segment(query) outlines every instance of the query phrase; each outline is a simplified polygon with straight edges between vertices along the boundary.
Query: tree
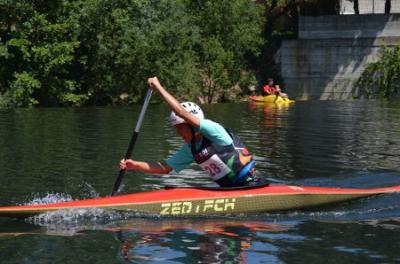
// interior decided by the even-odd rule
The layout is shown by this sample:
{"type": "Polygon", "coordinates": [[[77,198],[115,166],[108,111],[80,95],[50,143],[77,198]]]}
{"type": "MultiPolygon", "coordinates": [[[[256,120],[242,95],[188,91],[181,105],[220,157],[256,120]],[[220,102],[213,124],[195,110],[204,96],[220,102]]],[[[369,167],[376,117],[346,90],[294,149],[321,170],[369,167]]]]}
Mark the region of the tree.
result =
{"type": "Polygon", "coordinates": [[[196,47],[197,54],[199,55],[199,67],[201,72],[202,82],[201,94],[206,102],[212,102],[221,97],[226,97],[230,89],[236,85],[247,86],[252,79],[249,68],[249,64],[245,57],[252,55],[257,55],[263,42],[261,32],[263,23],[262,10],[262,6],[254,2],[246,0],[223,0],[219,1],[191,1],[190,6],[191,13],[195,14],[196,23],[200,29],[198,45],[196,47]]]}
{"type": "Polygon", "coordinates": [[[77,83],[71,77],[70,72],[75,50],[79,44],[74,30],[76,23],[68,15],[70,5],[67,1],[59,0],[46,4],[39,1],[18,1],[1,0],[0,5],[0,12],[2,16],[0,30],[0,46],[2,51],[0,55],[0,82],[4,88],[0,91],[5,105],[18,106],[32,106],[37,104],[50,105],[67,102],[69,94],[74,92],[78,87],[77,83]]]}
{"type": "Polygon", "coordinates": [[[385,14],[390,14],[391,8],[391,0],[386,0],[385,3],[385,14]]]}
{"type": "Polygon", "coordinates": [[[353,0],[353,5],[354,11],[356,15],[359,15],[359,1],[357,0],[353,0]]]}
{"type": "Polygon", "coordinates": [[[106,104],[118,101],[121,94],[127,94],[130,101],[137,101],[147,90],[146,80],[149,76],[158,75],[166,86],[171,87],[172,91],[178,90],[183,94],[189,96],[199,83],[197,73],[197,59],[193,48],[196,42],[198,28],[193,22],[184,1],[141,1],[137,0],[123,1],[115,1],[94,0],[85,2],[80,15],[80,23],[82,30],[81,36],[82,44],[79,50],[79,54],[84,60],[81,66],[83,74],[82,83],[92,93],[91,104],[106,104]]]}
{"type": "Polygon", "coordinates": [[[256,2],[245,0],[202,1],[182,0],[160,1],[130,0],[58,0],[50,1],[0,0],[0,104],[11,106],[28,106],[101,105],[138,101],[147,89],[146,80],[149,76],[156,75],[160,77],[165,85],[182,99],[191,99],[201,96],[208,102],[223,100],[230,92],[232,87],[236,87],[238,94],[254,78],[247,59],[256,57],[263,41],[261,30],[263,24],[262,9],[256,2]]]}

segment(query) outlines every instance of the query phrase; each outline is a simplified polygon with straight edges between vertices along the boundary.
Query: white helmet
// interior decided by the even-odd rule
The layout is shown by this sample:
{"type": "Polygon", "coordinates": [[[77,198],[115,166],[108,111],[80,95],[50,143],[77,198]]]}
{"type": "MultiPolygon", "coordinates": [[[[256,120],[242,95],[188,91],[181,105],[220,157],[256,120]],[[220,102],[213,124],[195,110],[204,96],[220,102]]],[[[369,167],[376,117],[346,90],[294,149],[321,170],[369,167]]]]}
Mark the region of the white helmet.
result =
{"type": "MultiPolygon", "coordinates": [[[[204,119],[204,114],[200,107],[196,104],[192,102],[185,102],[181,103],[181,105],[186,111],[194,115],[200,119],[200,120],[204,119]]],[[[174,126],[179,124],[186,123],[186,121],[182,118],[177,115],[176,114],[176,113],[172,111],[169,118],[171,126],[174,126]]]]}

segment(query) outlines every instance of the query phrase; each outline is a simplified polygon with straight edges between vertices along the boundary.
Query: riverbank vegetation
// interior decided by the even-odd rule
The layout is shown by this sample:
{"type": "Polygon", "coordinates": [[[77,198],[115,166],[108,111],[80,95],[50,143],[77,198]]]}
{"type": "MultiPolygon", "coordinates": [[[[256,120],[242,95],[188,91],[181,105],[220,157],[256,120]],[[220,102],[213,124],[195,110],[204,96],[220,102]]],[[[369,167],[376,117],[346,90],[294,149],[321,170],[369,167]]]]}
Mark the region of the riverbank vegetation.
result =
{"type": "Polygon", "coordinates": [[[244,85],[254,78],[248,67],[246,56],[257,56],[263,43],[263,39],[260,33],[263,25],[263,6],[248,0],[194,1],[177,0],[169,1],[154,1],[132,0],[127,1],[87,0],[65,0],[43,1],[1,0],[0,49],[0,92],[2,106],[17,106],[100,105],[136,101],[146,92],[146,78],[156,74],[172,92],[181,95],[182,99],[190,99],[200,96],[207,101],[212,101],[217,94],[221,95],[228,89],[236,85],[244,85]]]}
{"type": "Polygon", "coordinates": [[[146,80],[149,76],[158,75],[165,86],[181,100],[194,100],[206,103],[221,101],[237,100],[237,97],[247,93],[249,85],[262,85],[269,76],[280,81],[273,55],[278,50],[282,38],[296,38],[298,10],[302,8],[309,13],[319,14],[323,9],[334,14],[339,0],[230,0],[208,1],[180,0],[160,1],[128,0],[56,0],[50,1],[0,0],[0,107],[65,106],[124,104],[140,101],[147,89],[146,80]]]}
{"type": "Polygon", "coordinates": [[[359,79],[356,84],[357,87],[363,91],[368,98],[389,98],[398,97],[400,94],[400,43],[396,47],[382,47],[380,51],[379,58],[376,62],[369,63],[359,79]]]}

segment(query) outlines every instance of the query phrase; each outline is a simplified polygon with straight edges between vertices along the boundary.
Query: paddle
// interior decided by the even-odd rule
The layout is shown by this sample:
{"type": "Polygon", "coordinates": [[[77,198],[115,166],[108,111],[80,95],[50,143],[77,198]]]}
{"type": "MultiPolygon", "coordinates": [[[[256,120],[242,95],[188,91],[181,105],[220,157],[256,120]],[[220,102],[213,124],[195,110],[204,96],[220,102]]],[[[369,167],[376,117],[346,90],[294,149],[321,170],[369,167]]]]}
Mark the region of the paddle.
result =
{"type": "MultiPolygon", "coordinates": [[[[130,158],[132,154],[135,143],[139,133],[140,128],[142,124],[144,117],[146,111],[151,97],[152,95],[152,89],[148,89],[147,93],[146,94],[144,102],[142,107],[132,136],[126,153],[124,158],[125,160],[130,158]]],[[[113,190],[111,194],[111,196],[113,196],[117,193],[119,189],[124,175],[126,170],[120,170],[117,178],[114,184],[113,190]]]]}

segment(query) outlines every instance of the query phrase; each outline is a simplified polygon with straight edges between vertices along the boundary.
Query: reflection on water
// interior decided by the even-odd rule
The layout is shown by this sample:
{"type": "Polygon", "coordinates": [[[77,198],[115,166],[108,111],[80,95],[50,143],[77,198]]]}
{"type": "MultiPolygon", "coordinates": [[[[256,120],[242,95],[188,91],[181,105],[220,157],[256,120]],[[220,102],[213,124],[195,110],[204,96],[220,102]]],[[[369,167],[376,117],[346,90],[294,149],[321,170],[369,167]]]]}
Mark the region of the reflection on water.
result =
{"type": "Polygon", "coordinates": [[[133,225],[130,221],[127,225],[116,230],[121,243],[121,255],[124,259],[129,260],[143,259],[154,261],[169,261],[178,259],[186,263],[194,261],[201,263],[222,263],[229,259],[236,263],[246,262],[246,251],[250,249],[252,241],[257,232],[280,232],[287,229],[287,227],[275,224],[271,224],[260,222],[250,222],[246,223],[236,220],[187,220],[157,221],[140,225],[133,225]]]}
{"type": "MultiPolygon", "coordinates": [[[[232,263],[296,263],[299,257],[308,263],[318,263],[322,255],[330,259],[337,260],[344,258],[348,259],[355,263],[397,262],[400,258],[397,250],[400,245],[400,238],[395,235],[400,229],[399,217],[382,220],[372,220],[359,222],[347,221],[298,221],[282,223],[272,223],[260,220],[228,219],[160,219],[138,218],[121,221],[110,221],[106,223],[96,222],[85,224],[81,223],[72,227],[56,224],[48,224],[42,227],[35,225],[19,222],[3,222],[0,226],[0,241],[8,238],[19,239],[40,238],[40,245],[30,245],[34,250],[38,246],[44,246],[72,236],[77,240],[83,240],[92,244],[94,239],[101,234],[110,234],[106,240],[97,241],[110,246],[110,242],[115,241],[117,247],[110,252],[128,263],[177,263],[224,263],[228,261],[232,263]]],[[[104,252],[94,250],[98,256],[103,256],[104,252]]],[[[84,248],[85,244],[76,244],[84,248]]],[[[68,245],[62,244],[63,249],[68,245]]],[[[65,251],[66,256],[71,255],[65,251]]]]}
{"type": "MultiPolygon", "coordinates": [[[[162,219],[136,218],[123,221],[110,221],[104,223],[93,221],[86,225],[82,222],[73,226],[50,223],[41,226],[18,222],[5,222],[0,227],[0,237],[32,236],[36,235],[57,236],[86,235],[90,232],[97,231],[113,233],[119,244],[119,254],[121,258],[129,262],[134,262],[139,260],[165,263],[169,261],[179,260],[185,263],[193,262],[206,263],[222,263],[229,259],[236,263],[246,262],[246,252],[252,250],[254,241],[259,234],[269,235],[275,233],[287,232],[291,225],[275,224],[258,221],[246,221],[235,219],[162,219]]],[[[266,258],[275,259],[274,255],[277,250],[273,245],[269,245],[269,249],[264,253],[266,258]]]]}
{"type": "MultiPolygon", "coordinates": [[[[215,263],[222,262],[244,263],[321,263],[321,259],[336,263],[344,260],[348,263],[400,263],[399,194],[394,194],[363,199],[318,210],[243,216],[236,218],[176,219],[145,218],[135,215],[86,210],[42,215],[26,222],[0,219],[0,259],[5,263],[82,263],[82,258],[91,263],[215,263]]],[[[396,185],[400,184],[400,102],[364,101],[342,102],[318,102],[297,102],[287,106],[244,104],[219,104],[203,106],[206,116],[234,130],[243,140],[254,155],[260,175],[277,182],[301,185],[355,187],[363,188],[396,185]]],[[[46,199],[78,199],[109,195],[118,171],[118,162],[125,152],[140,106],[121,108],[53,109],[22,109],[0,112],[0,203],[4,205],[30,203],[46,199]]],[[[157,161],[171,155],[182,142],[166,122],[168,111],[164,105],[150,105],[134,151],[134,159],[157,161]]],[[[166,185],[183,186],[211,185],[208,176],[196,166],[191,166],[181,173],[162,176],[128,172],[124,178],[124,192],[129,193],[162,188],[166,185]]]]}

